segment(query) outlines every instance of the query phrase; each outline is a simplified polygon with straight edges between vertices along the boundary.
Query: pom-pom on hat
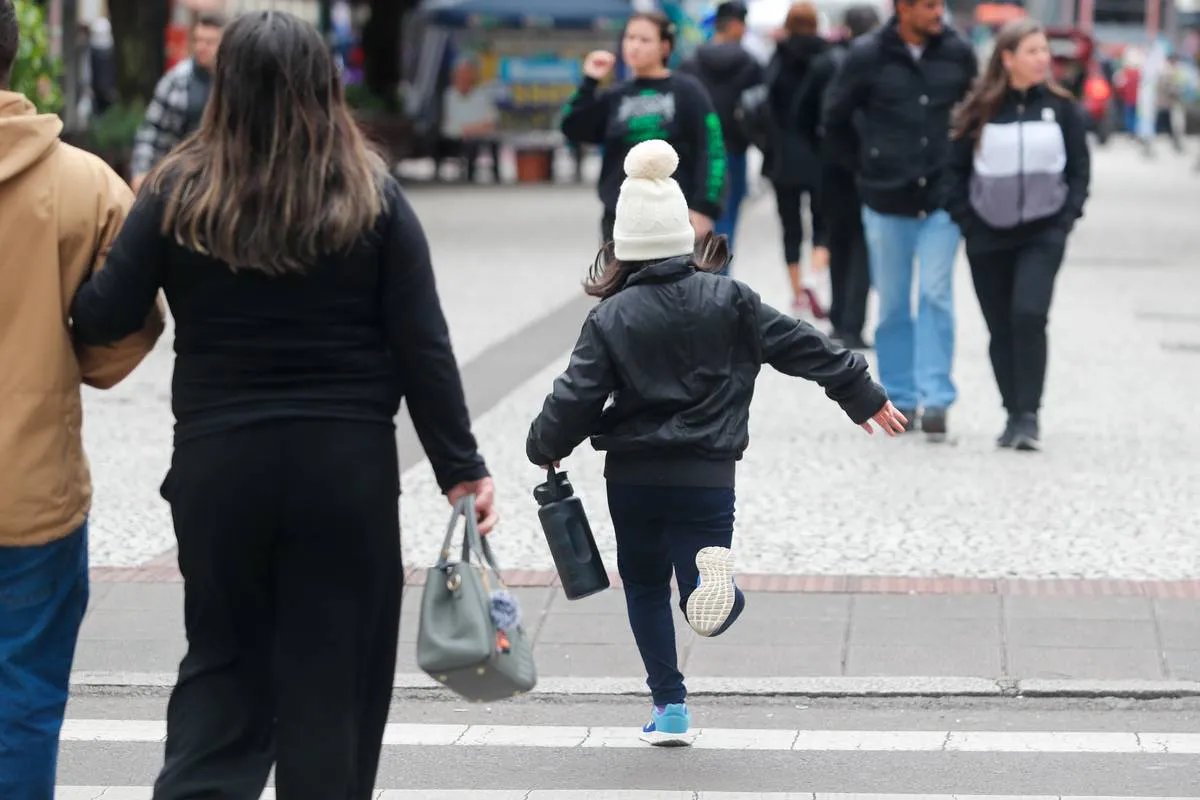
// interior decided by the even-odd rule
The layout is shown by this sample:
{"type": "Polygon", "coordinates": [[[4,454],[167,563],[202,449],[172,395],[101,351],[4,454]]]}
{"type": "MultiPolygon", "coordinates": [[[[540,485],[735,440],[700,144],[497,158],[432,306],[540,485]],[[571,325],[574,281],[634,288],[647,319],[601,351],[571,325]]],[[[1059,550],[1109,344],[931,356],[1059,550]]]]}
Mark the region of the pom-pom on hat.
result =
{"type": "Polygon", "coordinates": [[[613,236],[615,258],[624,261],[641,261],[660,260],[693,253],[695,245],[695,233],[690,221],[688,205],[678,184],[672,177],[679,165],[678,155],[672,146],[663,140],[650,140],[636,145],[628,153],[624,162],[626,177],[622,185],[616,207],[613,236]]]}

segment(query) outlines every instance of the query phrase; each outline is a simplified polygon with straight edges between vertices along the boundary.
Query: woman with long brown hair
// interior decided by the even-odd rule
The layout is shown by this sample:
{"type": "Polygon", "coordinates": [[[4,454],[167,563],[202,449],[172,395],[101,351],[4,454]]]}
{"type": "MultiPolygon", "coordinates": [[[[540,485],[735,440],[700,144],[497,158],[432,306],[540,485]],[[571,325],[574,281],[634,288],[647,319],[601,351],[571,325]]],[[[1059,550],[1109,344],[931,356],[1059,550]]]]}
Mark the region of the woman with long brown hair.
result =
{"type": "Polygon", "coordinates": [[[105,264],[77,294],[71,312],[78,341],[105,344],[140,326],[161,287],[176,322],[172,403],[176,421],[174,455],[160,492],[171,506],[184,589],[188,646],[168,708],[165,764],[154,788],[155,799],[260,796],[273,764],[279,798],[368,798],[372,794],[394,673],[402,580],[398,514],[399,474],[393,421],[403,395],[441,487],[452,500],[475,493],[485,531],[495,525],[491,480],[476,447],[421,225],[383,161],[369,150],[348,112],[332,56],[315,28],[284,12],[243,15],[227,29],[217,59],[213,92],[200,128],[152,172],[105,264]]]}
{"type": "Polygon", "coordinates": [[[1047,322],[1055,278],[1064,258],[1067,236],[1082,213],[1089,192],[1090,158],[1083,115],[1073,97],[1054,82],[1050,74],[1050,51],[1041,25],[1032,19],[1019,19],[1000,29],[987,68],[955,114],[948,180],[947,208],[963,232],[976,293],[991,336],[990,357],[1008,420],[997,445],[1026,451],[1040,449],[1039,416],[1047,363],[1047,322]]]}

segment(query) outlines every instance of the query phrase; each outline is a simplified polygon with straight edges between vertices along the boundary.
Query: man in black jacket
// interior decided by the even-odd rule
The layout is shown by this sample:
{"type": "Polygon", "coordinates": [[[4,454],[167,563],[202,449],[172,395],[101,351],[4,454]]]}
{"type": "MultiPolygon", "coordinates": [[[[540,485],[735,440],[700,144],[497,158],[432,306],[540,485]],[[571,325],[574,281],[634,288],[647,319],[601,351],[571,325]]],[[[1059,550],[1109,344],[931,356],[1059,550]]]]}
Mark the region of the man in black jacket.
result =
{"type": "Polygon", "coordinates": [[[723,215],[714,223],[714,233],[726,235],[732,249],[741,204],[747,192],[747,166],[746,155],[749,145],[734,116],[743,92],[763,83],[764,71],[762,66],[741,44],[746,31],[747,8],[742,2],[722,2],[715,11],[716,31],[711,42],[700,46],[693,57],[682,63],[679,70],[697,77],[708,91],[720,119],[727,157],[726,161],[728,194],[723,215]]]}
{"type": "Polygon", "coordinates": [[[943,208],[943,171],[949,147],[949,115],[971,86],[978,69],[972,46],[944,24],[944,0],[896,0],[896,15],[880,30],[854,42],[826,100],[824,122],[828,141],[845,148],[857,144],[858,181],[873,284],[880,298],[880,317],[875,339],[881,380],[896,404],[910,420],[920,408],[922,429],[937,441],[946,438],[946,412],[958,396],[951,374],[955,336],[952,277],[961,233],[943,208]],[[911,301],[914,261],[919,262],[919,308],[914,321],[911,301]],[[860,125],[855,127],[856,112],[861,112],[860,125]]]}
{"type": "Polygon", "coordinates": [[[814,61],[799,102],[801,133],[818,144],[821,163],[819,180],[823,221],[826,229],[821,238],[828,248],[832,295],[829,316],[833,329],[832,338],[850,349],[865,349],[869,347],[863,337],[870,284],[867,249],[862,224],[862,204],[856,184],[857,159],[841,157],[846,149],[837,147],[825,137],[821,116],[824,103],[834,79],[845,60],[851,43],[876,29],[880,23],[879,14],[872,5],[856,5],[847,9],[843,23],[846,30],[846,39],[828,50],[814,61]]]}

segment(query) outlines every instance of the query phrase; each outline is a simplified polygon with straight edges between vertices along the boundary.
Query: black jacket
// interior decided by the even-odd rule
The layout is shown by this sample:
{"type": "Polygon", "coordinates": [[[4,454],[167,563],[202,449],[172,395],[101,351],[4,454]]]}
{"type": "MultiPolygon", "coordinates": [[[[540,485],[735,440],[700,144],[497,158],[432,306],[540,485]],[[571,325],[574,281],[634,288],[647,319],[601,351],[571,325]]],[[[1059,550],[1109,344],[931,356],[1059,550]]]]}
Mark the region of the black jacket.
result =
{"type": "Polygon", "coordinates": [[[812,111],[803,108],[802,102],[814,64],[829,47],[828,42],[817,36],[792,36],[779,44],[767,70],[770,108],[775,127],[772,150],[764,163],[764,172],[776,185],[801,186],[814,189],[818,186],[820,166],[816,140],[812,133],[817,121],[805,116],[812,111]]]}
{"type": "Polygon", "coordinates": [[[942,173],[948,156],[950,113],[969,89],[978,71],[975,52],[952,28],[929,40],[920,59],[915,61],[899,34],[895,18],[884,27],[855,41],[827,97],[824,117],[825,131],[831,142],[842,147],[858,145],[859,182],[863,203],[880,213],[915,217],[942,207],[942,173]],[[862,110],[861,138],[855,134],[854,113],[862,110]]]}
{"type": "Polygon", "coordinates": [[[834,345],[811,325],[791,318],[762,303],[758,295],[740,282],[696,270],[686,256],[648,265],[630,276],[624,289],[595,306],[585,322],[566,371],[557,380],[527,438],[527,457],[538,466],[567,457],[588,436],[596,449],[608,451],[606,476],[615,482],[711,486],[733,486],[734,465],[748,445],[748,418],[755,380],[764,363],[782,372],[818,382],[857,424],[869,419],[886,404],[886,392],[871,380],[864,357],[834,345]]]}
{"type": "MultiPolygon", "coordinates": [[[[823,116],[825,103],[834,80],[848,53],[849,43],[836,43],[814,60],[801,93],[798,118],[802,136],[814,143],[820,162],[820,180],[818,186],[822,220],[826,223],[833,223],[835,218],[861,217],[861,199],[857,188],[856,177],[858,167],[855,147],[839,147],[826,136],[823,116]]],[[[856,122],[854,129],[856,135],[860,125],[856,122]]],[[[854,115],[861,120],[861,112],[854,115]]]]}
{"type": "Polygon", "coordinates": [[[980,137],[971,132],[953,141],[946,182],[946,208],[962,230],[968,251],[978,252],[1019,247],[1032,241],[1062,242],[1082,213],[1089,193],[1090,165],[1086,123],[1078,103],[1040,86],[1025,92],[1010,91],[996,115],[987,122],[980,137]]]}
{"type": "Polygon", "coordinates": [[[761,64],[737,42],[712,42],[701,45],[692,57],[681,64],[680,71],[695,76],[708,91],[720,120],[727,152],[740,155],[747,151],[749,144],[735,118],[735,113],[742,95],[746,91],[764,82],[764,71],[761,64]]]}

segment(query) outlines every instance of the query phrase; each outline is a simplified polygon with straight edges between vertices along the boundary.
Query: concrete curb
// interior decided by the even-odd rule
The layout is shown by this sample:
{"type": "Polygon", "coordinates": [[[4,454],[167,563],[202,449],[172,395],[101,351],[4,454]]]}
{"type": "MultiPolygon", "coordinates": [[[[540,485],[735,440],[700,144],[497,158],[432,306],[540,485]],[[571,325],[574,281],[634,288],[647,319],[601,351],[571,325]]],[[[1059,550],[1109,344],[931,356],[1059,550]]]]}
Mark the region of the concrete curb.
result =
{"type": "MultiPolygon", "coordinates": [[[[845,698],[1067,698],[1086,699],[1104,698],[1150,700],[1200,697],[1200,682],[1180,681],[998,679],[958,677],[868,677],[786,678],[751,677],[747,678],[695,678],[688,681],[689,694],[693,696],[731,696],[845,698]]],[[[168,693],[175,683],[176,673],[76,672],[71,677],[71,693],[81,696],[159,695],[168,693]]],[[[647,690],[643,679],[634,677],[596,678],[545,677],[530,694],[534,696],[642,696],[647,690]]],[[[397,674],[393,685],[395,692],[407,694],[449,695],[445,689],[424,674],[397,674]]]]}

